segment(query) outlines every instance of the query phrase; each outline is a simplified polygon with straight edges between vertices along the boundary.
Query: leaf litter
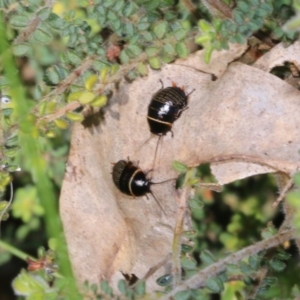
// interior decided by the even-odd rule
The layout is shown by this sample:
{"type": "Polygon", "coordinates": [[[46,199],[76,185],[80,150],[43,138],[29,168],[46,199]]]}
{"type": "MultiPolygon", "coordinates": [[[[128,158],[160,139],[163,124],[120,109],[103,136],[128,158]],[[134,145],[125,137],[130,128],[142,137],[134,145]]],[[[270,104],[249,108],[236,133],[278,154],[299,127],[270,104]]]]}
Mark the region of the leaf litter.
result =
{"type": "MultiPolygon", "coordinates": [[[[221,185],[257,174],[272,172],[280,170],[286,173],[292,173],[299,167],[300,123],[300,91],[268,72],[279,60],[268,59],[252,66],[236,62],[230,63],[244,53],[246,45],[232,46],[227,53],[222,52],[214,54],[210,65],[206,65],[199,59],[204,54],[200,51],[185,60],[178,60],[177,64],[167,65],[160,71],[149,70],[149,75],[145,78],[140,78],[131,83],[122,81],[110,100],[109,105],[103,110],[104,122],[100,122],[99,129],[92,131],[79,124],[74,125],[70,151],[60,199],[60,210],[71,260],[77,280],[82,283],[87,280],[91,283],[97,283],[104,278],[110,280],[114,286],[123,276],[121,272],[143,278],[153,266],[158,264],[172,252],[173,231],[177,209],[176,192],[173,182],[153,186],[152,190],[161,202],[167,215],[164,214],[151,197],[132,198],[121,193],[113,184],[111,172],[113,163],[128,157],[133,161],[138,162],[141,169],[146,172],[152,167],[154,153],[158,137],[152,137],[145,143],[150,136],[146,115],[152,95],[161,88],[160,79],[166,88],[174,82],[179,86],[184,86],[187,93],[195,89],[189,98],[188,108],[173,125],[174,138],[170,133],[164,136],[160,145],[152,181],[157,182],[176,177],[176,173],[172,168],[172,161],[177,160],[191,167],[204,162],[213,162],[211,166],[212,172],[221,185]],[[211,75],[200,71],[213,72],[219,78],[213,82],[211,75]]],[[[148,278],[147,287],[149,291],[158,289],[155,279],[171,271],[171,264],[166,264],[148,278]]],[[[298,60],[298,51],[289,49],[288,60],[298,60]]],[[[272,50],[265,55],[272,56],[272,50]]]]}

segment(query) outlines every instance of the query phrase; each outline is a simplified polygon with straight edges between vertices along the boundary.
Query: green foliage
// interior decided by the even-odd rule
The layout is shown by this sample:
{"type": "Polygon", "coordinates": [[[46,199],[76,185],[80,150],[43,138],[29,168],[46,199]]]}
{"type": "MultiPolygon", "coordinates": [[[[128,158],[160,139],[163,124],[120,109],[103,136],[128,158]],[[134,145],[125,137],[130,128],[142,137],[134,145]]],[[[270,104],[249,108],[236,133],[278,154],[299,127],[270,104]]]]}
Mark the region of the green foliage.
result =
{"type": "Polygon", "coordinates": [[[205,20],[199,20],[199,27],[201,34],[196,38],[196,42],[202,45],[205,49],[205,58],[206,62],[210,62],[211,55],[214,50],[228,49],[230,43],[237,43],[244,44],[251,35],[260,30],[264,32],[268,32],[278,39],[289,40],[294,39],[295,35],[292,33],[284,33],[281,27],[282,24],[286,19],[291,17],[293,13],[289,6],[292,2],[288,1],[271,1],[273,0],[264,1],[258,0],[246,1],[238,0],[235,8],[232,12],[232,18],[224,20],[214,18],[212,22],[208,22],[205,20]],[[284,8],[288,8],[290,10],[285,15],[283,14],[284,8]]]}

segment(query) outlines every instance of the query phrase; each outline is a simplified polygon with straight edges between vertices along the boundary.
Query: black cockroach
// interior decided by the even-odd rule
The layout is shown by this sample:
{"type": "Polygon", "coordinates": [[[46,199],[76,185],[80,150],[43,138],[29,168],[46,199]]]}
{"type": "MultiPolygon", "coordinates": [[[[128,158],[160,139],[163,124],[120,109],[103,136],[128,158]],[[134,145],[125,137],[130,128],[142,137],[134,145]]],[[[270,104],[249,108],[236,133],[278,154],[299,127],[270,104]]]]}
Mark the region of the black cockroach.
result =
{"type": "Polygon", "coordinates": [[[172,126],[175,120],[177,120],[185,109],[187,109],[188,99],[189,93],[187,96],[184,90],[184,87],[180,88],[173,81],[172,86],[165,88],[160,89],[157,93],[154,94],[148,107],[148,113],[147,118],[151,133],[159,136],[166,135],[167,132],[172,131],[172,126]]]}
{"type": "Polygon", "coordinates": [[[152,170],[154,169],[155,163],[158,147],[161,137],[171,131],[173,137],[172,128],[173,124],[180,116],[183,111],[189,107],[187,107],[188,101],[188,97],[193,91],[188,94],[186,94],[183,87],[178,87],[173,81],[171,87],[164,88],[161,79],[162,88],[158,92],[154,94],[148,107],[148,113],[147,118],[151,133],[159,136],[155,151],[152,170]]]}
{"type": "Polygon", "coordinates": [[[128,161],[122,160],[118,161],[113,167],[112,177],[114,183],[119,190],[123,193],[130,196],[137,197],[147,195],[149,192],[153,197],[164,213],[165,213],[164,209],[151,190],[150,185],[163,183],[168,181],[175,180],[172,179],[157,183],[151,182],[151,179],[148,179],[145,173],[138,167],[128,159],[128,161]]]}

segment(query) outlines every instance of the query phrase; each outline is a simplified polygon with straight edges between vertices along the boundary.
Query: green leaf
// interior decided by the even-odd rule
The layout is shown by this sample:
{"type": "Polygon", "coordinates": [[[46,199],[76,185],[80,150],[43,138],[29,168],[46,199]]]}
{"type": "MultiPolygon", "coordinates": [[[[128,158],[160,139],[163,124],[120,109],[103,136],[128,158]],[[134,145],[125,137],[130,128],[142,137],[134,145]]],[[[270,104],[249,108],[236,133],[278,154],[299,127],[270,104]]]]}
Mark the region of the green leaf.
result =
{"type": "Polygon", "coordinates": [[[43,21],[47,20],[49,17],[51,13],[51,8],[45,7],[43,8],[37,12],[37,16],[43,21]]]}
{"type": "Polygon", "coordinates": [[[125,50],[122,50],[119,57],[122,63],[125,64],[129,62],[129,57],[125,50]]]}
{"type": "MultiPolygon", "coordinates": [[[[194,198],[190,200],[188,204],[191,209],[194,214],[195,212],[195,210],[202,210],[204,206],[203,202],[195,198],[194,198]]],[[[198,182],[197,178],[196,180],[195,178],[196,183],[198,182]]],[[[194,184],[189,183],[192,185],[194,184]]]]}
{"type": "Polygon", "coordinates": [[[8,147],[12,147],[17,145],[18,143],[18,139],[19,139],[18,135],[14,135],[10,137],[5,141],[5,146],[8,147]]]}
{"type": "Polygon", "coordinates": [[[252,269],[257,270],[259,268],[261,260],[259,256],[256,254],[249,257],[249,265],[250,265],[252,269]]]}
{"type": "Polygon", "coordinates": [[[72,121],[76,121],[80,122],[83,121],[84,117],[83,115],[78,113],[72,112],[67,112],[66,115],[66,117],[72,121]]]}
{"type": "Polygon", "coordinates": [[[211,252],[208,250],[204,250],[202,251],[201,252],[200,257],[203,262],[204,262],[206,266],[207,265],[213,264],[216,260],[213,256],[211,252]]]}
{"type": "Polygon", "coordinates": [[[21,295],[26,296],[33,295],[37,293],[36,295],[41,295],[41,297],[31,298],[33,299],[37,299],[37,300],[42,299],[46,296],[44,296],[49,289],[50,289],[48,284],[43,278],[39,276],[35,276],[31,275],[24,270],[22,270],[20,274],[14,279],[12,285],[14,290],[17,295],[21,295]]]}
{"type": "Polygon", "coordinates": [[[184,39],[187,35],[188,31],[186,29],[182,28],[177,30],[173,33],[175,38],[179,41],[184,39]]]}
{"type": "Polygon", "coordinates": [[[204,33],[208,33],[213,30],[214,30],[212,25],[203,19],[202,18],[199,22],[199,26],[201,31],[204,33]]]}
{"type": "Polygon", "coordinates": [[[36,216],[40,216],[44,215],[44,210],[42,206],[40,205],[38,197],[36,188],[33,186],[27,186],[23,188],[19,188],[16,192],[14,201],[12,205],[12,212],[13,216],[17,218],[21,218],[24,223],[28,223],[30,221],[36,216]]]}
{"type": "Polygon", "coordinates": [[[68,50],[70,51],[66,51],[68,52],[66,53],[68,61],[72,64],[76,66],[80,65],[82,60],[76,53],[75,55],[75,52],[71,50],[68,50]]]}
{"type": "Polygon", "coordinates": [[[180,173],[184,173],[188,171],[189,168],[184,164],[180,162],[175,160],[175,161],[172,162],[172,166],[174,170],[175,168],[175,170],[180,173]]]}
{"type": "Polygon", "coordinates": [[[106,105],[107,103],[107,97],[106,95],[102,95],[97,97],[90,103],[91,106],[96,107],[102,107],[106,105]]]}
{"type": "Polygon", "coordinates": [[[166,43],[163,48],[164,51],[169,55],[173,55],[175,54],[175,50],[172,44],[170,43],[166,43]]]}
{"type": "Polygon", "coordinates": [[[181,258],[181,264],[183,268],[188,270],[192,270],[196,269],[196,264],[195,260],[194,260],[191,258],[189,258],[185,256],[184,256],[182,257],[181,258]]]}
{"type": "Polygon", "coordinates": [[[17,44],[12,46],[12,50],[14,55],[17,56],[22,56],[26,54],[31,48],[29,44],[25,43],[21,43],[23,44],[17,44]]]}
{"type": "Polygon", "coordinates": [[[156,10],[154,9],[158,8],[159,4],[160,4],[160,0],[151,0],[149,1],[148,1],[144,3],[144,8],[145,6],[146,10],[151,11],[156,10]]]}
{"type": "Polygon", "coordinates": [[[141,296],[145,295],[146,291],[146,285],[144,281],[138,281],[135,287],[136,294],[141,296]]]}
{"type": "Polygon", "coordinates": [[[173,278],[171,274],[168,274],[164,275],[160,277],[156,280],[156,283],[160,286],[169,286],[172,282],[173,278]]]}
{"type": "Polygon", "coordinates": [[[136,32],[135,31],[134,27],[132,23],[126,23],[123,28],[123,35],[124,33],[127,37],[131,37],[134,36],[136,32]]]}
{"type": "Polygon", "coordinates": [[[136,10],[136,4],[134,2],[130,2],[124,7],[123,11],[123,15],[126,17],[128,17],[133,14],[136,10]]]}
{"type": "Polygon", "coordinates": [[[110,10],[109,12],[108,10],[107,17],[108,19],[113,21],[118,19],[118,15],[114,12],[110,10]]]}
{"type": "Polygon", "coordinates": [[[22,28],[27,27],[30,21],[28,17],[24,15],[12,15],[12,16],[9,21],[9,24],[13,27],[18,28],[22,28]]]}
{"type": "Polygon", "coordinates": [[[243,274],[247,275],[251,275],[253,272],[253,270],[250,265],[245,262],[246,261],[242,261],[239,263],[240,267],[240,268],[243,274]]]}
{"type": "Polygon", "coordinates": [[[69,125],[69,124],[66,120],[62,119],[55,119],[54,122],[56,126],[60,129],[67,129],[69,125]]]}
{"type": "Polygon", "coordinates": [[[113,6],[116,2],[116,0],[106,0],[102,2],[102,5],[105,7],[109,7],[113,6]]]}
{"type": "Polygon", "coordinates": [[[237,4],[237,8],[239,8],[242,12],[247,13],[249,12],[250,8],[248,3],[244,1],[238,1],[237,4]]]}
{"type": "Polygon", "coordinates": [[[54,65],[53,67],[49,67],[46,71],[46,75],[48,80],[53,84],[57,85],[60,81],[60,77],[56,67],[54,65]]]}
{"type": "Polygon", "coordinates": [[[163,21],[160,21],[153,25],[153,32],[158,39],[162,39],[165,35],[167,31],[167,27],[168,27],[167,23],[163,21]]]}
{"type": "Polygon", "coordinates": [[[82,93],[78,100],[79,100],[80,103],[84,105],[91,103],[96,97],[96,95],[94,93],[90,92],[85,92],[83,93],[82,93]]]}
{"type": "Polygon", "coordinates": [[[155,47],[147,47],[145,50],[148,57],[154,57],[158,55],[159,51],[159,49],[155,47]]]}
{"type": "Polygon", "coordinates": [[[148,69],[146,65],[144,63],[140,62],[137,66],[137,69],[139,73],[143,76],[147,75],[148,73],[148,69]]]}
{"type": "Polygon", "coordinates": [[[212,278],[208,279],[206,283],[206,287],[212,291],[214,293],[220,293],[224,288],[223,282],[217,277],[216,278],[212,278]]]}
{"type": "Polygon", "coordinates": [[[119,279],[118,286],[118,290],[119,290],[121,294],[126,295],[127,289],[127,284],[125,280],[121,279],[120,281],[119,279]]]}
{"type": "Polygon", "coordinates": [[[50,43],[52,41],[53,37],[50,33],[49,31],[45,31],[40,28],[39,28],[34,32],[33,36],[36,41],[41,43],[46,44],[50,43]]]}
{"type": "Polygon", "coordinates": [[[175,48],[177,53],[180,58],[185,58],[189,55],[189,51],[185,43],[184,42],[180,42],[176,44],[175,48]]]}
{"type": "Polygon", "coordinates": [[[111,8],[118,13],[123,9],[125,5],[125,1],[123,0],[118,0],[114,6],[111,8]]]}
{"type": "Polygon", "coordinates": [[[226,271],[228,274],[229,275],[236,275],[241,273],[239,266],[234,264],[227,264],[226,267],[226,271]]]}
{"type": "Polygon", "coordinates": [[[161,68],[161,64],[160,60],[156,57],[150,57],[148,60],[150,65],[152,69],[159,69],[161,68]]]}
{"type": "Polygon", "coordinates": [[[137,28],[139,31],[143,31],[148,29],[150,27],[150,23],[148,22],[140,22],[139,24],[138,22],[137,28]]]}
{"type": "Polygon", "coordinates": [[[238,10],[234,10],[233,13],[233,17],[235,22],[239,25],[243,24],[244,22],[244,17],[242,13],[238,10]]]}
{"type": "Polygon", "coordinates": [[[104,281],[101,281],[100,285],[101,291],[107,295],[112,295],[113,293],[112,289],[109,285],[109,284],[107,280],[102,280],[104,281]]]}
{"type": "Polygon", "coordinates": [[[283,250],[277,250],[276,257],[278,259],[283,260],[287,260],[291,258],[291,254],[290,254],[287,252],[283,250]]]}
{"type": "Polygon", "coordinates": [[[7,148],[9,149],[4,149],[3,152],[4,156],[10,158],[14,158],[16,156],[20,149],[18,146],[14,146],[16,147],[7,148]]]}
{"type": "Polygon", "coordinates": [[[240,44],[242,44],[246,43],[246,39],[243,35],[239,34],[237,34],[236,37],[236,42],[240,44]]]}
{"type": "Polygon", "coordinates": [[[283,271],[286,267],[286,263],[280,260],[276,259],[272,259],[269,263],[272,269],[277,272],[283,271]]]}
{"type": "Polygon", "coordinates": [[[176,293],[174,299],[177,300],[182,300],[195,299],[192,296],[192,290],[186,290],[184,291],[183,291],[176,293]]]}
{"type": "Polygon", "coordinates": [[[262,8],[258,8],[260,9],[257,9],[255,15],[256,17],[260,17],[263,18],[268,16],[269,14],[269,12],[262,8]]]}
{"type": "Polygon", "coordinates": [[[192,251],[193,249],[193,247],[189,245],[185,244],[182,244],[181,247],[181,252],[184,253],[188,253],[192,251]]]}
{"type": "Polygon", "coordinates": [[[57,15],[53,13],[52,12],[48,18],[47,23],[47,24],[53,28],[53,29],[57,30],[61,30],[64,26],[64,21],[57,15]]]}
{"type": "Polygon", "coordinates": [[[126,48],[126,52],[130,57],[134,58],[141,54],[142,53],[142,49],[139,46],[135,45],[128,45],[126,48]]]}
{"type": "Polygon", "coordinates": [[[2,114],[6,117],[8,117],[12,115],[13,111],[13,109],[11,108],[3,108],[2,110],[2,114]]]}

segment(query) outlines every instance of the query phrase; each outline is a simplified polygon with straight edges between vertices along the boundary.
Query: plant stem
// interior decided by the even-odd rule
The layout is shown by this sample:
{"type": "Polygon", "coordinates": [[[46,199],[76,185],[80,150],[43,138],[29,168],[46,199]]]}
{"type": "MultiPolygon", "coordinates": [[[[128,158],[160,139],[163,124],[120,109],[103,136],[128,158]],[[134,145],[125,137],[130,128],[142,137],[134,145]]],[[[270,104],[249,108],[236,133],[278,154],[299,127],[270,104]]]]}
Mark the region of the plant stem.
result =
{"type": "Polygon", "coordinates": [[[211,278],[226,270],[226,266],[229,264],[236,264],[243,259],[252,255],[256,254],[261,251],[277,246],[293,238],[296,230],[290,229],[288,230],[280,231],[279,233],[265,240],[259,242],[253,245],[247,247],[237,252],[230,255],[219,261],[214,263],[203,269],[199,271],[199,273],[195,275],[176,287],[171,291],[159,299],[164,300],[173,299],[175,295],[179,292],[190,289],[196,289],[200,287],[205,285],[206,281],[211,278]]]}
{"type": "Polygon", "coordinates": [[[35,258],[20,250],[9,244],[5,242],[0,240],[0,249],[2,249],[21,259],[25,261],[28,257],[34,260],[35,260],[35,258]]]}

